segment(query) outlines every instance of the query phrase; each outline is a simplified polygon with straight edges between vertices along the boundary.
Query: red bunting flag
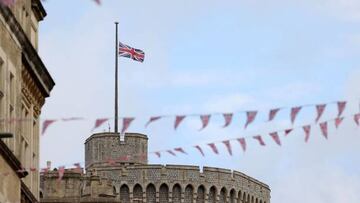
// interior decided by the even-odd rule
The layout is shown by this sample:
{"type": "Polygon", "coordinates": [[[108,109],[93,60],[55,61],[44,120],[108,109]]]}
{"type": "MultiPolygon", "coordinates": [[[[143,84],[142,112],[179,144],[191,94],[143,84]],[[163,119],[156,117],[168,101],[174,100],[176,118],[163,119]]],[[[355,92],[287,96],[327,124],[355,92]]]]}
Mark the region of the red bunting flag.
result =
{"type": "Polygon", "coordinates": [[[336,129],[339,127],[342,122],[344,118],[345,117],[339,117],[335,119],[335,125],[336,129]]]}
{"type": "Polygon", "coordinates": [[[277,145],[278,144],[280,146],[281,146],[281,142],[277,132],[273,132],[271,133],[270,134],[270,135],[277,145]]]}
{"type": "Polygon", "coordinates": [[[267,121],[272,121],[273,120],[280,109],[281,108],[274,108],[276,109],[271,109],[269,113],[269,120],[267,121]]]}
{"type": "Polygon", "coordinates": [[[215,154],[219,154],[218,150],[215,144],[214,143],[210,143],[208,144],[212,150],[215,154]]]}
{"type": "Polygon", "coordinates": [[[285,132],[285,136],[286,136],[291,133],[293,129],[291,128],[292,129],[287,129],[283,132],[285,132]]]}
{"type": "Polygon", "coordinates": [[[95,124],[92,130],[92,131],[99,127],[104,123],[110,119],[106,118],[99,118],[101,119],[96,119],[95,124]]]}
{"type": "Polygon", "coordinates": [[[228,151],[228,152],[232,157],[232,150],[230,140],[226,140],[221,142],[223,142],[223,143],[226,147],[228,151]]]}
{"type": "Polygon", "coordinates": [[[60,168],[59,166],[58,173],[58,179],[56,180],[61,181],[64,175],[65,169],[64,165],[63,167],[62,165],[60,168]]]}
{"type": "Polygon", "coordinates": [[[101,5],[101,0],[93,0],[97,5],[101,5]]]}
{"type": "Polygon", "coordinates": [[[174,156],[176,156],[176,154],[172,151],[170,150],[165,151],[174,156]]]}
{"type": "Polygon", "coordinates": [[[146,127],[151,123],[160,119],[161,119],[161,116],[154,116],[156,117],[151,117],[147,123],[146,123],[145,127],[146,127]]]}
{"type": "Polygon", "coordinates": [[[159,152],[155,152],[155,153],[159,159],[161,157],[161,153],[159,152]]]}
{"type": "Polygon", "coordinates": [[[195,145],[197,146],[194,146],[201,154],[204,158],[205,155],[202,149],[199,145],[195,145]]]}
{"type": "Polygon", "coordinates": [[[265,146],[265,143],[262,138],[261,135],[256,135],[258,136],[253,136],[253,138],[257,140],[261,146],[265,146]]]}
{"type": "Polygon", "coordinates": [[[210,120],[211,115],[201,115],[200,117],[202,124],[202,128],[199,130],[203,130],[208,124],[210,120]]]}
{"type": "Polygon", "coordinates": [[[250,111],[246,112],[247,116],[247,120],[245,125],[244,128],[246,129],[248,125],[252,123],[255,119],[257,114],[257,111],[250,111]]]}
{"type": "Polygon", "coordinates": [[[305,133],[305,142],[308,142],[310,136],[311,126],[309,125],[305,125],[307,126],[303,126],[303,129],[305,133]]]}
{"type": "Polygon", "coordinates": [[[324,137],[327,139],[328,137],[328,135],[327,122],[322,122],[324,123],[320,123],[320,128],[324,137]]]}
{"type": "Polygon", "coordinates": [[[318,122],[322,115],[325,110],[326,106],[326,104],[318,104],[320,105],[316,105],[317,115],[316,119],[315,120],[316,124],[318,122]]]}
{"type": "Polygon", "coordinates": [[[174,148],[174,150],[187,155],[187,153],[182,149],[184,148],[179,147],[178,148],[174,148]]]}
{"type": "Polygon", "coordinates": [[[123,134],[128,128],[131,124],[131,122],[135,119],[131,117],[127,117],[129,118],[123,118],[123,124],[121,132],[123,134]]]}
{"type": "Polygon", "coordinates": [[[358,127],[360,124],[360,113],[354,115],[354,120],[358,127]]]}
{"type": "Polygon", "coordinates": [[[291,110],[290,116],[291,118],[291,123],[293,124],[294,123],[296,118],[302,107],[300,106],[298,107],[293,107],[291,110]]]}
{"type": "Polygon", "coordinates": [[[42,126],[42,134],[41,132],[42,136],[50,125],[57,121],[58,120],[49,119],[48,120],[44,120],[42,126]]]}
{"type": "Polygon", "coordinates": [[[224,120],[225,118],[225,123],[223,127],[225,128],[226,127],[230,125],[232,120],[233,114],[231,113],[225,113],[224,115],[223,113],[224,120]]]}
{"type": "Polygon", "coordinates": [[[338,117],[340,117],[345,109],[346,105],[346,101],[339,101],[338,103],[337,101],[338,111],[338,117]]]}
{"type": "Polygon", "coordinates": [[[238,138],[237,140],[240,144],[242,148],[242,149],[245,153],[246,149],[246,143],[245,138],[238,138]]]}
{"type": "Polygon", "coordinates": [[[174,125],[174,129],[176,130],[180,123],[184,120],[186,116],[176,116],[174,125]]]}

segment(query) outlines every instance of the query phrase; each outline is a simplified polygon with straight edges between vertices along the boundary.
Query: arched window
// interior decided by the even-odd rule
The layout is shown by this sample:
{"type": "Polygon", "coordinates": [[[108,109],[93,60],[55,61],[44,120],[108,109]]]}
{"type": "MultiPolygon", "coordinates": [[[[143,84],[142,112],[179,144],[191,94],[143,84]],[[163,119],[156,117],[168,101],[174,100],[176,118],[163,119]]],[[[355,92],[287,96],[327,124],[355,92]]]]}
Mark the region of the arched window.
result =
{"type": "Polygon", "coordinates": [[[181,203],[181,188],[179,184],[175,184],[177,185],[174,185],[172,192],[172,202],[175,203],[181,203]]]}
{"type": "Polygon", "coordinates": [[[227,196],[226,192],[226,188],[223,187],[220,192],[220,199],[219,203],[226,203],[226,194],[227,196]]]}
{"type": "Polygon", "coordinates": [[[122,185],[120,189],[120,202],[125,203],[130,203],[130,200],[129,189],[127,185],[122,185]]]}
{"type": "Polygon", "coordinates": [[[156,189],[154,185],[153,184],[149,184],[146,189],[146,202],[149,203],[156,203],[156,189]]]}
{"type": "Polygon", "coordinates": [[[216,203],[216,188],[213,186],[212,186],[209,191],[208,200],[209,203],[216,203]]]}
{"type": "Polygon", "coordinates": [[[236,199],[236,192],[233,188],[230,192],[230,201],[228,202],[232,203],[235,203],[236,199]]]}
{"type": "Polygon", "coordinates": [[[251,203],[254,203],[254,196],[252,196],[251,199],[251,203]]]}
{"type": "Polygon", "coordinates": [[[256,198],[255,201],[255,203],[259,203],[258,198],[256,198]]]}
{"type": "Polygon", "coordinates": [[[238,193],[238,196],[237,203],[243,203],[242,198],[242,194],[241,189],[238,193]]]}
{"type": "Polygon", "coordinates": [[[168,203],[169,201],[169,189],[167,185],[166,184],[162,184],[160,187],[159,196],[159,202],[162,203],[168,203]]]}
{"type": "Polygon", "coordinates": [[[133,192],[133,202],[136,203],[140,203],[140,202],[142,203],[143,201],[143,192],[142,187],[138,184],[137,183],[134,187],[133,192]]]}
{"type": "Polygon", "coordinates": [[[246,203],[250,203],[250,195],[248,193],[247,198],[247,199],[246,203]]]}
{"type": "Polygon", "coordinates": [[[196,203],[204,203],[205,201],[205,190],[204,185],[203,187],[202,185],[198,187],[197,194],[196,203]]]}
{"type": "Polygon", "coordinates": [[[243,194],[242,203],[248,203],[247,200],[245,191],[243,194]]]}
{"type": "Polygon", "coordinates": [[[193,187],[190,185],[189,185],[185,188],[185,192],[184,203],[193,203],[193,187]]]}

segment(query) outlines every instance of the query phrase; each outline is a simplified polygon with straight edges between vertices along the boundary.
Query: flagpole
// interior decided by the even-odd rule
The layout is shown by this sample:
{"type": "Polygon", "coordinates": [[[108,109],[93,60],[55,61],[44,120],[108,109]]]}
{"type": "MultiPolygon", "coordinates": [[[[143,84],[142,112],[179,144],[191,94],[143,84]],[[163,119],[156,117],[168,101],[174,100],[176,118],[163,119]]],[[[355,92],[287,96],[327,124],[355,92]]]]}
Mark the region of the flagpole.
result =
{"type": "Polygon", "coordinates": [[[114,127],[115,133],[118,133],[118,22],[115,22],[116,33],[115,34],[115,119],[114,127]]]}

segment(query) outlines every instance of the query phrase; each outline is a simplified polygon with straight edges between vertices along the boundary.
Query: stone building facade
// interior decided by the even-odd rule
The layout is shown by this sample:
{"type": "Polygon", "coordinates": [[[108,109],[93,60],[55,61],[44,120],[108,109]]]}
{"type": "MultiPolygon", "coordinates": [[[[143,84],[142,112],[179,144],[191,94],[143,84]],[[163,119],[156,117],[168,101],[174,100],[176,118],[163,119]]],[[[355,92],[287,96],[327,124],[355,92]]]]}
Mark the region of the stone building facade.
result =
{"type": "Polygon", "coordinates": [[[38,32],[39,22],[43,20],[46,14],[40,0],[17,0],[13,5],[7,6],[0,4],[0,133],[13,133],[13,138],[2,139],[0,143],[0,157],[0,203],[37,202],[39,197],[39,186],[40,182],[39,165],[39,139],[40,135],[39,126],[41,109],[55,84],[38,54],[38,32]]]}
{"type": "Polygon", "coordinates": [[[147,143],[148,139],[146,135],[134,133],[126,133],[123,138],[114,133],[97,133],[89,137],[85,143],[85,174],[82,170],[76,169],[67,169],[60,180],[57,169],[48,172],[41,175],[41,202],[47,203],[62,202],[66,203],[71,202],[103,202],[126,203],[166,203],[170,202],[175,203],[270,203],[270,190],[269,186],[240,172],[227,169],[208,167],[203,167],[202,171],[198,166],[174,165],[164,165],[148,164],[147,153],[147,143]]]}

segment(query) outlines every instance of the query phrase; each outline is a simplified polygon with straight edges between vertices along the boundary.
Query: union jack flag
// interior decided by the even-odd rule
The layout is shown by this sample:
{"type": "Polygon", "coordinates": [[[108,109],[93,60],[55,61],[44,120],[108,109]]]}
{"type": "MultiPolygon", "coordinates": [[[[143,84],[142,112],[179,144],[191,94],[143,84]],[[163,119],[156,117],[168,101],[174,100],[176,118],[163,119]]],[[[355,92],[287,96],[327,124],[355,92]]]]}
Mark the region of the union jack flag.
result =
{"type": "Polygon", "coordinates": [[[143,62],[144,60],[145,54],[142,50],[133,48],[127,45],[123,44],[120,41],[119,43],[119,56],[130,58],[136,61],[143,62]]]}

